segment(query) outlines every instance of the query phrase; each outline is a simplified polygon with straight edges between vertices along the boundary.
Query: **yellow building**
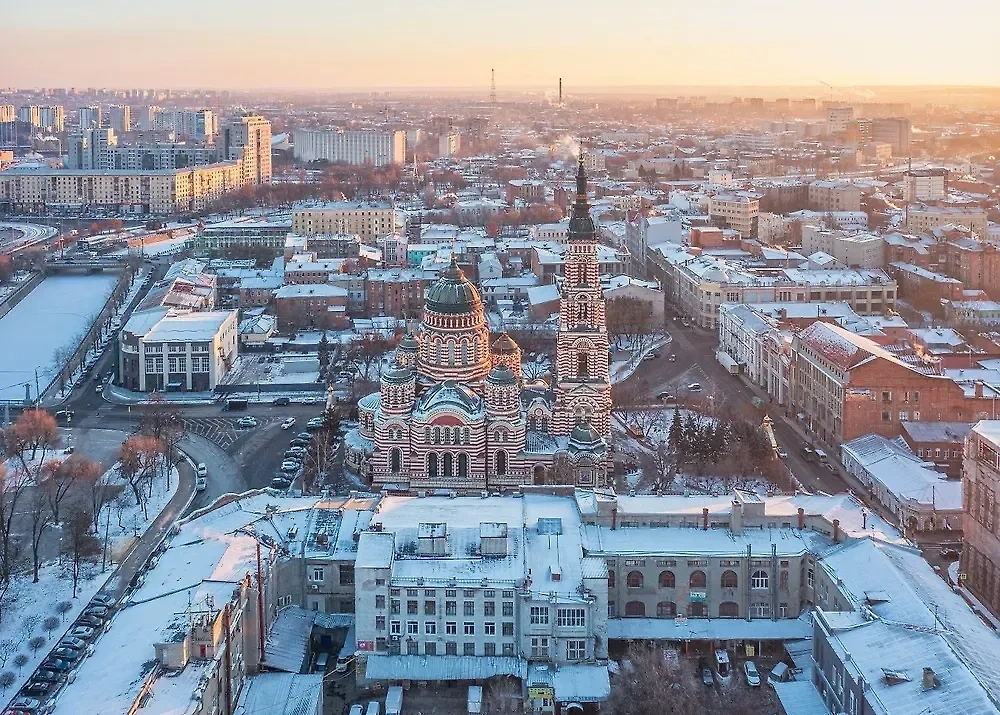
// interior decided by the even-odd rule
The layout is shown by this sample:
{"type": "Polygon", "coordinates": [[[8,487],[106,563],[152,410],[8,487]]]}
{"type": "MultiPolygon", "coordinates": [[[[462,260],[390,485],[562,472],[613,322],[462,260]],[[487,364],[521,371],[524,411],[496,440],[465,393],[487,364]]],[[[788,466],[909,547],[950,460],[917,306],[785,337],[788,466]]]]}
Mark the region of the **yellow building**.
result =
{"type": "Polygon", "coordinates": [[[292,232],[301,235],[356,234],[369,241],[391,234],[403,228],[403,219],[397,213],[391,202],[322,202],[298,204],[294,207],[292,221],[292,232]]]}

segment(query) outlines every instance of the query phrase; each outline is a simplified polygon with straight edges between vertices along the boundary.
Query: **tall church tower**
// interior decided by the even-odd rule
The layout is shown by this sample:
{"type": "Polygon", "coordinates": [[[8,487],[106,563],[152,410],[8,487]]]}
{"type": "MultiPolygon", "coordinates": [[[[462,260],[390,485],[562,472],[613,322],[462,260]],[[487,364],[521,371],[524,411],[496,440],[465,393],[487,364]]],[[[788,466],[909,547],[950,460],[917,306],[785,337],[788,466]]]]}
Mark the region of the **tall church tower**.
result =
{"type": "Polygon", "coordinates": [[[581,152],[577,175],[577,194],[572,210],[568,233],[568,243],[560,305],[560,318],[557,341],[556,372],[554,388],[555,400],[551,432],[555,436],[568,436],[580,422],[586,422],[605,438],[610,436],[611,389],[609,371],[609,342],[605,318],[605,302],[600,283],[596,232],[587,197],[587,181],[581,152]]]}

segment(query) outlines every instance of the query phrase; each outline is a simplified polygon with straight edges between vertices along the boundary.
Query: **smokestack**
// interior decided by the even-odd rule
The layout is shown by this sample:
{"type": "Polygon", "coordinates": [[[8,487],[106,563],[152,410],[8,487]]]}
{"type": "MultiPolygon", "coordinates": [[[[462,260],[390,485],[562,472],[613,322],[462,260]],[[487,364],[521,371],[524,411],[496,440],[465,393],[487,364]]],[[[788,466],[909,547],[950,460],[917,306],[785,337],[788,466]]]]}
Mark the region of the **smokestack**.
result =
{"type": "Polygon", "coordinates": [[[707,507],[702,509],[703,523],[703,530],[707,530],[709,522],[709,510],[707,507]]]}
{"type": "Polygon", "coordinates": [[[611,510],[612,518],[612,530],[616,529],[617,514],[617,510],[618,509],[614,508],[611,510]]]}
{"type": "Polygon", "coordinates": [[[805,521],[804,508],[799,507],[797,511],[798,521],[798,529],[800,530],[804,529],[805,521]]]}
{"type": "Polygon", "coordinates": [[[559,81],[559,105],[561,106],[563,103],[562,79],[560,76],[559,81]]]}
{"type": "Polygon", "coordinates": [[[840,519],[833,519],[833,540],[835,543],[839,543],[840,533],[840,519]]]}

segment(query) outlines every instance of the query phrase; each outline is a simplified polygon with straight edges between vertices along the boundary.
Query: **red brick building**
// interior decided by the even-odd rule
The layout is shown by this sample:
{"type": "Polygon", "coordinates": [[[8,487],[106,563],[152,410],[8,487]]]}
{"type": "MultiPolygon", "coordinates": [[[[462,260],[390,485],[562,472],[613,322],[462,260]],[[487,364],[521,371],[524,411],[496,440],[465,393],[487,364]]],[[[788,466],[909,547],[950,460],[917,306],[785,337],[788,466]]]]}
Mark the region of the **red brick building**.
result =
{"type": "Polygon", "coordinates": [[[417,319],[422,316],[426,290],[437,277],[434,273],[416,269],[384,269],[367,271],[365,282],[366,317],[386,316],[407,319],[417,319]]]}
{"type": "Polygon", "coordinates": [[[524,179],[515,179],[508,182],[506,188],[506,199],[507,203],[512,204],[518,199],[527,203],[544,203],[545,199],[545,185],[543,182],[524,179]]]}
{"type": "Polygon", "coordinates": [[[279,330],[284,331],[299,329],[343,329],[348,327],[347,309],[348,290],[327,284],[314,285],[308,284],[301,285],[285,285],[275,293],[275,304],[279,330]]]}
{"type": "Polygon", "coordinates": [[[914,454],[928,462],[934,464],[951,478],[957,479],[961,477],[963,449],[964,441],[972,429],[972,423],[940,422],[911,422],[902,423],[902,437],[914,454]]]}

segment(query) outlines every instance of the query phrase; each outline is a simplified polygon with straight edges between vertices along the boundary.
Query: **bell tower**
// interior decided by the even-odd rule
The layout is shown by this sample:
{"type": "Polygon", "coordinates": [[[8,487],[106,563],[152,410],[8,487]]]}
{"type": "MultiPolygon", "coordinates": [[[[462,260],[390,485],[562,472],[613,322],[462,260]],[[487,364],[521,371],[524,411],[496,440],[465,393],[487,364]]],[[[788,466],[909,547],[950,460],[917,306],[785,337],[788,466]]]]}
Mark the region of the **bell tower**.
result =
{"type": "Polygon", "coordinates": [[[610,433],[610,408],[609,341],[605,319],[605,300],[601,289],[596,228],[590,214],[583,157],[581,152],[576,179],[577,189],[570,220],[560,304],[560,316],[558,329],[555,386],[555,403],[551,431],[554,436],[569,436],[576,425],[583,421],[588,422],[601,436],[608,437],[610,433]]]}

